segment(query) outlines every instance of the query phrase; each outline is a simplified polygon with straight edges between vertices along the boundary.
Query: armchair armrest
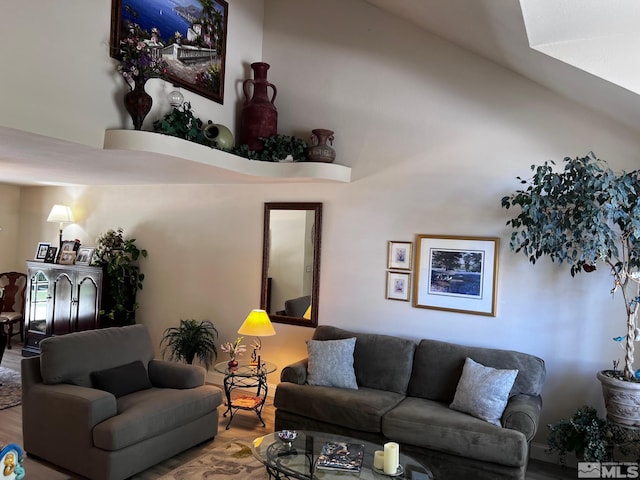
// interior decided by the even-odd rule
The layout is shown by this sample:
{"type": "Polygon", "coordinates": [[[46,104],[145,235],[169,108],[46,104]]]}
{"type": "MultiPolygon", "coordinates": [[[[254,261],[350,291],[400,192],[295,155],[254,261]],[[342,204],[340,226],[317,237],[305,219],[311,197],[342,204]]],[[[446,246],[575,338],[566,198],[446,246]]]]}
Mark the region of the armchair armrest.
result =
{"type": "Polygon", "coordinates": [[[301,385],[306,383],[307,374],[308,358],[306,358],[297,362],[287,366],[282,369],[280,378],[282,382],[296,383],[301,385]]]}
{"type": "Polygon", "coordinates": [[[154,387],[163,388],[186,389],[194,388],[205,384],[205,371],[202,367],[168,361],[153,359],[148,363],[148,372],[150,381],[154,387]]]}
{"type": "Polygon", "coordinates": [[[92,446],[92,430],[95,425],[117,414],[116,398],[110,393],[101,390],[69,384],[48,385],[40,383],[31,386],[23,396],[23,438],[25,450],[37,455],[52,449],[59,451],[62,458],[71,455],[85,455],[92,446]]]}
{"type": "Polygon", "coordinates": [[[519,394],[511,397],[508,402],[502,417],[502,421],[503,427],[519,431],[523,433],[529,442],[533,439],[538,427],[542,404],[542,400],[540,396],[532,396],[523,394],[519,394]]]}

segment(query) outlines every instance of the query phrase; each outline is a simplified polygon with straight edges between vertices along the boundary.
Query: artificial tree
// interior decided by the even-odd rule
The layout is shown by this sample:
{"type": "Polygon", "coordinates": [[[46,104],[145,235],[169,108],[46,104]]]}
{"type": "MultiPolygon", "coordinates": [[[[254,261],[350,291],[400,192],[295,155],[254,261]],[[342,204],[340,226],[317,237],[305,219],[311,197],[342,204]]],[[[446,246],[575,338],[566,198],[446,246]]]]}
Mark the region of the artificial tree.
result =
{"type": "Polygon", "coordinates": [[[512,227],[510,246],[512,250],[526,254],[533,265],[541,256],[547,256],[554,262],[569,264],[572,277],[581,272],[593,272],[599,263],[604,264],[614,278],[611,293],[620,291],[626,310],[626,333],[619,339],[625,343],[624,369],[620,377],[627,381],[637,381],[633,368],[634,358],[634,342],[638,337],[637,319],[640,296],[640,188],[639,171],[614,173],[606,162],[589,153],[586,157],[564,158],[564,170],[556,171],[554,161],[547,161],[540,165],[532,165],[533,177],[527,180],[517,177],[527,187],[502,198],[502,206],[507,209],[518,206],[521,210],[520,214],[506,223],[512,227]]]}

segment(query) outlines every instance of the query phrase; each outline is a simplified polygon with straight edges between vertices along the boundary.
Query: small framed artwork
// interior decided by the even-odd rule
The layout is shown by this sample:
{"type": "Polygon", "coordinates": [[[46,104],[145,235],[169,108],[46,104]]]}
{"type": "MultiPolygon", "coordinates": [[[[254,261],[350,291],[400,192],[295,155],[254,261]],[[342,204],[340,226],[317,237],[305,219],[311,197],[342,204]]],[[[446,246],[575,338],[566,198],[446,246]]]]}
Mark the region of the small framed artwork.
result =
{"type": "Polygon", "coordinates": [[[397,270],[411,270],[412,260],[412,249],[413,245],[412,242],[390,241],[388,243],[388,261],[387,268],[397,270]]]}
{"type": "Polygon", "coordinates": [[[499,238],[425,235],[418,235],[416,243],[416,276],[414,284],[413,301],[414,307],[490,316],[495,316],[496,310],[498,254],[499,238]]]}
{"type": "Polygon", "coordinates": [[[54,247],[50,246],[47,248],[47,252],[44,259],[44,262],[49,263],[55,263],[56,256],[58,249],[58,247],[54,247]]]}
{"type": "Polygon", "coordinates": [[[75,263],[77,265],[86,265],[86,266],[90,265],[93,255],[95,251],[95,247],[80,247],[77,252],[75,263]]]}
{"type": "Polygon", "coordinates": [[[410,291],[410,273],[406,272],[387,272],[386,299],[405,301],[409,301],[410,291]]]}
{"type": "Polygon", "coordinates": [[[40,242],[39,241],[35,256],[35,260],[38,261],[44,261],[47,255],[48,248],[50,247],[50,243],[40,242]]]}
{"type": "Polygon", "coordinates": [[[76,252],[74,251],[62,251],[60,255],[59,262],[58,261],[59,264],[68,265],[73,265],[75,261],[76,256],[76,252]]]}

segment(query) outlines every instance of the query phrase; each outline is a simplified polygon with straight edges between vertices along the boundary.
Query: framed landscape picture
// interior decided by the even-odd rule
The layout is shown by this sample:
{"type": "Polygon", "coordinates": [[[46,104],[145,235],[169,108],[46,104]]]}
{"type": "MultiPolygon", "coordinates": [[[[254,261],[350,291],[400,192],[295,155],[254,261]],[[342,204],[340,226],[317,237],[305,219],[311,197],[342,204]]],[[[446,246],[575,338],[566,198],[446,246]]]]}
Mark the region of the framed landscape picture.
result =
{"type": "Polygon", "coordinates": [[[126,38],[131,24],[138,24],[143,32],[142,42],[151,42],[153,30],[154,36],[152,44],[167,65],[167,81],[222,104],[224,97],[224,86],[228,9],[228,2],[221,0],[112,0],[112,7],[110,53],[113,58],[120,59],[120,41],[126,38]]]}
{"type": "Polygon", "coordinates": [[[422,235],[417,236],[416,276],[414,287],[413,303],[415,307],[491,316],[495,316],[496,307],[497,274],[499,238],[422,235]]]}

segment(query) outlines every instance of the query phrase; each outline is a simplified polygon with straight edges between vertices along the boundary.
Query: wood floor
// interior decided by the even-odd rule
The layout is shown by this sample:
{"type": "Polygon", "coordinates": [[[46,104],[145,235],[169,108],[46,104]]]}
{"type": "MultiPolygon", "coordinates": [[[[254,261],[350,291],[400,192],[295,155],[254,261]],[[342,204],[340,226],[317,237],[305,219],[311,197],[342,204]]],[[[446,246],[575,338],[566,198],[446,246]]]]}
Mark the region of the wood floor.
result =
{"type": "MultiPolygon", "coordinates": [[[[227,419],[222,417],[222,408],[220,409],[219,432],[214,440],[188,450],[145,471],[133,478],[137,480],[154,480],[167,473],[179,465],[199,456],[203,451],[228,440],[241,439],[251,440],[256,437],[273,431],[274,419],[274,410],[272,402],[272,398],[268,398],[262,414],[267,427],[263,427],[252,412],[240,412],[234,419],[229,430],[225,430],[227,419]]],[[[22,429],[21,425],[22,407],[18,406],[0,411],[0,446],[11,442],[22,446],[22,429]]],[[[526,480],[574,480],[578,477],[576,470],[533,460],[529,464],[526,480]]],[[[40,461],[27,457],[24,466],[29,480],[75,480],[79,478],[40,461]]],[[[13,345],[13,350],[6,350],[2,362],[2,366],[20,371],[21,345],[13,345]]]]}

